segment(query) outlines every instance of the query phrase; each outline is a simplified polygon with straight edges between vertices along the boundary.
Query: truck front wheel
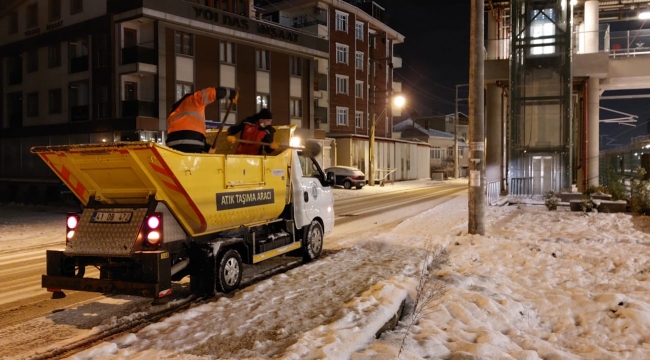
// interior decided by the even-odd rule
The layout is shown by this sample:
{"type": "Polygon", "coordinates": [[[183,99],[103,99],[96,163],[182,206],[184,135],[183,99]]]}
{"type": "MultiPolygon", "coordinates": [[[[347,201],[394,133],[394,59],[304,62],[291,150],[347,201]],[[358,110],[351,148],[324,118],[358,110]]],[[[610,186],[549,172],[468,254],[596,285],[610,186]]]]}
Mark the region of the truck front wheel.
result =
{"type": "Polygon", "coordinates": [[[309,225],[304,228],[303,240],[303,259],[306,261],[310,261],[315,259],[319,257],[322,251],[324,234],[321,224],[315,220],[309,225]]]}
{"type": "Polygon", "coordinates": [[[242,278],[243,270],[241,255],[235,249],[230,249],[222,254],[218,263],[218,275],[216,283],[217,290],[221,292],[226,293],[236,290],[239,286],[242,278]]]}

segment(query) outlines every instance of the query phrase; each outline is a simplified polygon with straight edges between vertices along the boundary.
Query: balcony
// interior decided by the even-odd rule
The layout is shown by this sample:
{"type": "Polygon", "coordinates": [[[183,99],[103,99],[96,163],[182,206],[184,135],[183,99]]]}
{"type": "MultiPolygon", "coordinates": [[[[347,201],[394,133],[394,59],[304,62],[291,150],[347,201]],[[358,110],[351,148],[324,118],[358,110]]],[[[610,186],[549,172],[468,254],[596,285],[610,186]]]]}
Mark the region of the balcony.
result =
{"type": "Polygon", "coordinates": [[[88,55],[83,55],[85,56],[82,56],[70,59],[70,73],[76,73],[86,71],[88,70],[88,55]]]}
{"type": "Polygon", "coordinates": [[[152,101],[132,100],[122,101],[122,117],[133,117],[142,116],[153,117],[158,118],[158,110],[157,103],[152,101]]]}
{"type": "Polygon", "coordinates": [[[157,65],[157,54],[154,49],[138,46],[131,47],[122,49],[122,64],[127,64],[138,63],[138,62],[150,64],[157,65]]]}
{"type": "Polygon", "coordinates": [[[89,120],[89,106],[87,105],[82,105],[80,106],[74,106],[70,108],[70,120],[73,121],[82,121],[89,120]]]}

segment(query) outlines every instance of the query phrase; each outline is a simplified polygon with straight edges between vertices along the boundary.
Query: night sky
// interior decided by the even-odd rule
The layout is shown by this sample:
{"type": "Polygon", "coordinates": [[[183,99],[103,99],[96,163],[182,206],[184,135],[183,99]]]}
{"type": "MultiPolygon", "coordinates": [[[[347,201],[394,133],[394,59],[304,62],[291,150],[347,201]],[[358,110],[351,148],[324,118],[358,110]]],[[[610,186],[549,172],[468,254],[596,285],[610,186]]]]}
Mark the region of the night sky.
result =
{"type": "MultiPolygon", "coordinates": [[[[401,82],[408,104],[405,110],[409,112],[414,109],[421,115],[454,113],[455,84],[468,84],[469,66],[469,50],[470,0],[441,1],[437,0],[373,0],[386,9],[385,21],[389,26],[405,36],[405,43],[395,47],[396,55],[401,56],[403,61],[402,69],[395,69],[395,80],[401,82]]],[[[615,124],[601,124],[601,148],[611,148],[629,144],[630,138],[647,134],[650,122],[650,99],[637,99],[633,100],[601,100],[601,107],[638,115],[637,127],[615,124]]],[[[650,29],[650,22],[634,21],[626,23],[618,22],[610,23],[611,31],[650,29]]],[[[601,109],[601,119],[620,117],[621,115],[601,109]]],[[[467,102],[460,102],[459,111],[467,113],[467,102]]],[[[467,98],[467,92],[461,88],[460,98],[467,98]]],[[[616,92],[607,92],[602,95],[622,95],[616,92]]],[[[650,89],[641,93],[650,93],[650,89]]]]}
{"type": "MultiPolygon", "coordinates": [[[[442,1],[438,0],[374,0],[386,9],[386,22],[389,26],[405,36],[405,43],[395,47],[396,54],[402,57],[403,62],[402,69],[395,69],[395,80],[402,82],[403,91],[408,102],[406,110],[410,112],[413,108],[421,115],[429,115],[433,113],[454,113],[455,84],[468,84],[469,64],[469,31],[470,19],[469,0],[442,1]]],[[[466,112],[466,104],[459,107],[461,111],[466,112]]],[[[467,97],[466,92],[458,97],[467,97]]]]}

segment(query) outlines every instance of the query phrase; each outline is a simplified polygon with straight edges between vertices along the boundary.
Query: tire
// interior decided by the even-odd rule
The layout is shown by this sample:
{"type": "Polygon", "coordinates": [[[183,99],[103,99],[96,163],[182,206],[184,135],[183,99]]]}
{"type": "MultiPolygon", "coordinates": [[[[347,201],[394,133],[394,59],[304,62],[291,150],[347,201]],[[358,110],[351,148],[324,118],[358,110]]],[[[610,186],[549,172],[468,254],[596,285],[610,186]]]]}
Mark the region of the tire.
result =
{"type": "Polygon", "coordinates": [[[220,256],[218,264],[218,270],[216,282],[217,290],[223,293],[229,293],[238,288],[241,282],[243,271],[241,256],[235,249],[229,249],[220,256]]]}
{"type": "Polygon", "coordinates": [[[351,189],[352,185],[351,181],[347,180],[345,182],[344,180],[343,187],[346,189],[351,189]]]}
{"type": "Polygon", "coordinates": [[[304,227],[303,240],[302,238],[303,245],[303,260],[308,261],[314,260],[320,256],[323,248],[323,244],[324,234],[323,229],[321,225],[318,221],[314,220],[310,225],[304,227]]]}
{"type": "Polygon", "coordinates": [[[356,185],[356,189],[361,189],[363,186],[364,185],[356,185]]]}

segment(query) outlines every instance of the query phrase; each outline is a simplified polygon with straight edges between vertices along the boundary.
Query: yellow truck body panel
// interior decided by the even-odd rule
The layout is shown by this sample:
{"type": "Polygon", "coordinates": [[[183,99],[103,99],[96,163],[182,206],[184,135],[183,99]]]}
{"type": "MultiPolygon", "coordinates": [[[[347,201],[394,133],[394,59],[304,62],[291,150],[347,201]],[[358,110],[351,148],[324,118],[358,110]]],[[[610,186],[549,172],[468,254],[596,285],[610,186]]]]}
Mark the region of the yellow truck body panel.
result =
{"type": "MultiPolygon", "coordinates": [[[[224,141],[226,133],[222,131],[217,146],[218,154],[198,154],[184,153],[153,142],[132,142],[34,147],[31,151],[41,157],[46,163],[86,206],[91,198],[100,203],[113,205],[146,204],[151,196],[167,205],[190,236],[198,236],[236,228],[240,226],[261,224],[278,217],[290,201],[290,167],[292,151],[288,149],[266,156],[233,155],[235,148],[224,141]]],[[[276,141],[289,142],[295,126],[276,126],[276,141]]],[[[217,132],[209,132],[208,141],[213,140],[217,132]]]]}

